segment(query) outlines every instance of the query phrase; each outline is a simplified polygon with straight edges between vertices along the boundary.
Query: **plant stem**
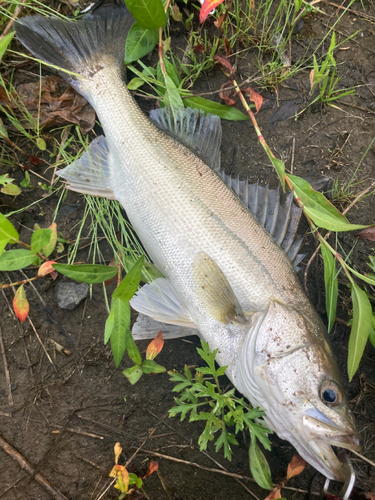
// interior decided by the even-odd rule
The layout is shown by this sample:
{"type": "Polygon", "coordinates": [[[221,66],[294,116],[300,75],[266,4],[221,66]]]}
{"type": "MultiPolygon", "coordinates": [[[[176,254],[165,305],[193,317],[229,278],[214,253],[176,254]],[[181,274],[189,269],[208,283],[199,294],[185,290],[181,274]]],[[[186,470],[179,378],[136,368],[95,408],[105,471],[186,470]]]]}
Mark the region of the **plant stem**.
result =
{"type": "Polygon", "coordinates": [[[21,285],[26,284],[32,281],[42,278],[42,276],[34,276],[36,277],[26,279],[11,283],[7,284],[0,284],[0,289],[4,289],[9,288],[13,286],[21,285]]]}

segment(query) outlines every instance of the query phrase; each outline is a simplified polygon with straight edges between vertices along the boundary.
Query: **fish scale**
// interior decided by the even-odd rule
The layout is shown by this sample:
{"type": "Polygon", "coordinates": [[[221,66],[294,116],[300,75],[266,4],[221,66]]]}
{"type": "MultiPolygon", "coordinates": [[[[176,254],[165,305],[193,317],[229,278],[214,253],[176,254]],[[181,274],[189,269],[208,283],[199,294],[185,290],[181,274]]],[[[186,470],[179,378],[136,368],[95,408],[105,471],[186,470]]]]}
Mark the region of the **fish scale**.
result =
{"type": "Polygon", "coordinates": [[[300,242],[294,239],[297,210],[280,204],[279,195],[217,173],[218,164],[221,130],[218,118],[187,109],[155,109],[153,119],[157,126],[142,113],[121,79],[126,35],[133,21],[125,6],[108,6],[89,14],[76,23],[30,15],[14,23],[17,37],[38,58],[62,69],[64,78],[94,106],[106,136],[95,139],[83,157],[57,173],[76,191],[117,199],[123,206],[147,253],[164,276],[141,288],[130,303],[141,314],[133,328],[139,338],[149,338],[150,333],[161,327],[169,338],[197,334],[208,342],[211,350],[218,349],[216,359],[238,390],[254,404],[265,409],[267,423],[280,437],[289,440],[301,455],[328,478],[346,481],[347,470],[332,450],[332,445],[359,451],[360,442],[324,325],[305,294],[286,254],[256,219],[257,215],[283,247],[297,254],[300,242]],[[246,207],[228,186],[232,187],[245,202],[246,207]],[[256,211],[255,217],[249,212],[252,205],[256,211]]]}

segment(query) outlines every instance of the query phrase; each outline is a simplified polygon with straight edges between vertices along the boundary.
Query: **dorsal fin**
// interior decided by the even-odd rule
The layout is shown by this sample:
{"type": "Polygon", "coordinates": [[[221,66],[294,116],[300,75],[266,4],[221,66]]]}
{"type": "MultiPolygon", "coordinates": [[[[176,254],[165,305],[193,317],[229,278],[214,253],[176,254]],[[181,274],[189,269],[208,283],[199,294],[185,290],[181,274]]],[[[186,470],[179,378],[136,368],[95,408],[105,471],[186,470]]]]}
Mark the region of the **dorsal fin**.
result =
{"type": "Polygon", "coordinates": [[[296,270],[300,269],[298,265],[305,255],[298,254],[304,238],[296,233],[302,213],[302,209],[293,204],[293,193],[291,192],[285,195],[281,194],[279,189],[270,190],[268,186],[259,186],[258,182],[251,184],[246,180],[240,180],[239,177],[234,178],[226,174],[223,170],[218,173],[223,180],[233,191],[248,208],[258,221],[284,250],[287,254],[296,270]]]}
{"type": "Polygon", "coordinates": [[[220,149],[222,133],[220,118],[216,115],[208,114],[206,116],[202,110],[187,108],[179,108],[172,113],[169,107],[155,109],[150,112],[150,118],[158,128],[167,132],[192,150],[214,170],[220,171],[220,149]]]}

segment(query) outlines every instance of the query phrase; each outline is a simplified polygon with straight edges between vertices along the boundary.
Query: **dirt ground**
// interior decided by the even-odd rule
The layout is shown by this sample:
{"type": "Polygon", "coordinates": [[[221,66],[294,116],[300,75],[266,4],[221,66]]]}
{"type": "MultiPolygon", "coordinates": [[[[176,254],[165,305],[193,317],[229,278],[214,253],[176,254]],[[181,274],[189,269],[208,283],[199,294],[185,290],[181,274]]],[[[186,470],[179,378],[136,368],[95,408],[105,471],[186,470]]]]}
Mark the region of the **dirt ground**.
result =
{"type": "MultiPolygon", "coordinates": [[[[235,448],[232,463],[226,460],[209,445],[207,453],[200,452],[196,444],[202,428],[200,421],[191,423],[168,418],[167,413],[174,403],[171,383],[167,374],[143,376],[139,383],[132,387],[120,372],[131,364],[127,358],[116,370],[109,348],[103,345],[104,324],[107,316],[100,284],[93,287],[92,295],[72,311],[58,309],[54,290],[57,282],[67,280],[61,276],[55,281],[49,278],[26,288],[31,305],[30,319],[21,325],[11,310],[13,291],[8,289],[0,295],[0,328],[13,391],[11,405],[8,398],[3,360],[0,361],[0,435],[30,463],[32,467],[70,500],[109,499],[118,497],[108,476],[113,464],[113,446],[119,440],[123,449],[123,463],[132,457],[129,470],[138,473],[145,472],[151,459],[159,461],[159,470],[145,480],[145,497],[154,500],[200,500],[265,498],[266,492],[249,480],[248,453],[248,437],[239,436],[239,446],[235,448]],[[69,350],[69,355],[56,352],[51,339],[69,350]],[[241,479],[218,472],[222,470],[245,476],[241,479]]],[[[338,40],[360,29],[359,34],[342,46],[335,54],[342,87],[357,86],[357,95],[335,102],[335,107],[311,107],[296,120],[293,111],[288,119],[280,110],[303,109],[309,77],[308,70],[278,87],[278,94],[260,91],[274,106],[260,112],[257,118],[270,147],[295,174],[313,181],[326,177],[344,186],[348,185],[375,133],[375,4],[365,0],[366,13],[373,18],[367,19],[350,12],[335,28],[338,40]]],[[[349,328],[337,323],[331,337],[344,382],[363,442],[363,456],[375,461],[375,349],[368,345],[358,371],[350,384],[347,379],[346,364],[349,328]]],[[[276,178],[249,122],[229,122],[223,120],[222,165],[226,172],[276,186],[276,178]]],[[[19,230],[22,239],[28,241],[35,223],[47,228],[52,222],[58,196],[42,197],[43,191],[35,187],[14,198],[1,195],[0,207],[4,214],[41,200],[11,219],[19,230]]],[[[5,500],[44,500],[52,497],[4,451],[0,449],[0,499],[5,500]]],[[[201,363],[196,351],[198,338],[167,341],[157,361],[168,369],[182,370],[184,365],[195,366],[201,363]]],[[[323,5],[326,15],[315,15],[307,21],[292,44],[292,57],[296,60],[311,40],[319,40],[341,11],[333,6],[323,5]]],[[[58,231],[70,239],[76,235],[74,226],[83,216],[84,200],[81,195],[69,192],[58,217],[58,231]]],[[[354,247],[351,259],[358,270],[365,273],[368,255],[374,255],[374,243],[357,239],[353,234],[338,234],[338,243],[347,254],[354,247]]],[[[272,435],[273,450],[267,453],[275,483],[283,476],[294,452],[290,444],[272,435]]],[[[323,266],[319,256],[308,269],[307,290],[311,299],[325,320],[323,266]]],[[[373,144],[357,171],[350,201],[375,180],[375,148],[373,144]]],[[[310,465],[288,484],[292,489],[282,491],[286,498],[304,499],[316,472],[310,465]]],[[[367,492],[375,491],[375,469],[359,457],[350,455],[358,475],[357,486],[367,492]]],[[[374,224],[374,194],[352,208],[348,216],[351,223],[374,224]]],[[[197,81],[194,92],[201,93],[217,90],[226,79],[218,68],[197,81]]],[[[254,49],[238,57],[237,68],[240,79],[255,75],[254,49]]],[[[340,278],[340,323],[348,320],[349,294],[344,278],[340,278]]],[[[314,238],[307,233],[303,250],[306,255],[300,276],[303,282],[307,261],[317,247],[314,238]]],[[[13,272],[0,278],[3,283],[23,279],[22,273],[13,272]]],[[[52,174],[43,164],[32,169],[49,179],[52,174]]],[[[99,243],[108,262],[113,256],[105,240],[99,243]]],[[[148,111],[154,104],[138,97],[139,106],[148,111]]],[[[77,261],[87,261],[87,248],[77,253],[77,261]]],[[[23,176],[18,168],[11,176],[21,181],[23,176]]],[[[184,33],[172,31],[172,37],[183,40],[184,33]]],[[[358,0],[351,9],[364,12],[358,0]]],[[[9,168],[2,164],[0,174],[8,172],[9,168]]],[[[140,350],[144,353],[147,343],[140,343],[140,350]]],[[[30,63],[26,68],[30,72],[35,69],[30,63]]],[[[11,139],[18,141],[21,137],[14,134],[11,139]]],[[[217,92],[212,98],[219,101],[217,92]]]]}

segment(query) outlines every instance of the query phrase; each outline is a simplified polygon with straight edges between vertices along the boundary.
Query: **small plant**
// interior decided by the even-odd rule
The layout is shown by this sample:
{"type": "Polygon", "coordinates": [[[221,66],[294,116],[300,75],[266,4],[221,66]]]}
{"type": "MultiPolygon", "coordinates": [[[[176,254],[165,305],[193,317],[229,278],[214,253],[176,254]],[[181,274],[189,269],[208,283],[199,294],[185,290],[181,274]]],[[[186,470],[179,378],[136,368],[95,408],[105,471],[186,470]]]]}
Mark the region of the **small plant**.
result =
{"type": "Polygon", "coordinates": [[[235,436],[240,432],[248,430],[250,434],[249,459],[250,463],[250,469],[256,482],[265,489],[273,489],[270,471],[267,461],[258,445],[257,440],[269,451],[271,444],[267,436],[272,433],[261,419],[265,412],[260,409],[252,407],[242,399],[235,396],[235,388],[223,392],[220,386],[219,379],[225,372],[227,366],[215,368],[215,359],[218,349],[211,353],[208,344],[201,339],[201,349],[197,348],[198,353],[207,365],[195,370],[194,377],[189,369],[185,364],[184,375],[174,371],[168,372],[170,380],[177,383],[172,391],[181,393],[179,397],[175,398],[176,406],[169,410],[170,417],[179,415],[182,422],[189,414],[189,421],[205,421],[205,427],[198,441],[201,450],[205,450],[209,441],[214,441],[216,432],[218,434],[215,444],[216,452],[223,448],[224,456],[230,461],[232,457],[232,445],[237,445],[238,441],[235,436]]]}

